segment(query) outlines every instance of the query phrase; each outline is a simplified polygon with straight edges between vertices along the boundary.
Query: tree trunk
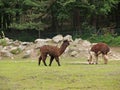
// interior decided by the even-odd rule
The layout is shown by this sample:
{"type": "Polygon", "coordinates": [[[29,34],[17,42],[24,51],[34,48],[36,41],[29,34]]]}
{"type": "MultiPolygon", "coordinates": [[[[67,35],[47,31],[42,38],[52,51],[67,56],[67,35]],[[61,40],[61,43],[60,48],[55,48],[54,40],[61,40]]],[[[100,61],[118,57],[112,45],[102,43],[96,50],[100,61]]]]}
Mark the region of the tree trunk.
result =
{"type": "Polygon", "coordinates": [[[80,22],[80,13],[79,9],[75,8],[73,11],[73,26],[77,32],[78,30],[80,35],[81,33],[82,35],[82,32],[80,28],[81,23],[80,22]]]}
{"type": "Polygon", "coordinates": [[[41,36],[41,33],[39,29],[38,31],[38,38],[42,37],[41,36]]]}
{"type": "Polygon", "coordinates": [[[6,14],[3,14],[3,29],[6,29],[6,14]]]}
{"type": "Polygon", "coordinates": [[[2,27],[2,15],[0,13],[0,30],[2,27]]]}
{"type": "Polygon", "coordinates": [[[56,17],[55,16],[53,11],[51,11],[52,19],[52,30],[57,32],[57,35],[59,33],[58,26],[58,21],[56,17]]]}

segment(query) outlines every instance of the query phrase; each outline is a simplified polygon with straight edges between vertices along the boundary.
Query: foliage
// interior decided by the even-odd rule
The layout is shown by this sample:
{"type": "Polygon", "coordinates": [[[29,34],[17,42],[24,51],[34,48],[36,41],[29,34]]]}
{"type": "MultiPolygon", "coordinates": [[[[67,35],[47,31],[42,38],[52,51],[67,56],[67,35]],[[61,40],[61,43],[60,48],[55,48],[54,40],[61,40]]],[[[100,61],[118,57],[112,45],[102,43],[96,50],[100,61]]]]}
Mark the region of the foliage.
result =
{"type": "Polygon", "coordinates": [[[4,39],[0,39],[0,45],[5,46],[7,45],[7,41],[3,38],[4,39]]]}
{"type": "Polygon", "coordinates": [[[108,44],[112,46],[120,46],[120,36],[114,37],[113,36],[109,34],[107,35],[101,35],[99,36],[95,34],[93,34],[92,38],[91,36],[89,40],[94,43],[99,42],[103,42],[108,44]]]}
{"type": "Polygon", "coordinates": [[[114,38],[110,44],[110,45],[115,46],[120,46],[120,36],[118,36],[114,38]]]}
{"type": "Polygon", "coordinates": [[[6,41],[4,32],[2,31],[1,30],[2,35],[0,37],[0,45],[5,46],[7,45],[7,41],[6,41]]]}
{"type": "Polygon", "coordinates": [[[27,28],[31,29],[35,30],[33,29],[38,30],[43,30],[44,26],[44,24],[40,22],[39,23],[29,22],[30,23],[17,24],[15,23],[11,24],[10,28],[14,28],[13,27],[18,29],[20,30],[29,29],[27,28]]]}
{"type": "Polygon", "coordinates": [[[92,34],[95,33],[95,29],[94,26],[89,25],[89,24],[85,22],[81,24],[83,25],[81,27],[82,31],[82,36],[80,37],[87,38],[91,37],[92,34]]]}
{"type": "Polygon", "coordinates": [[[104,14],[102,15],[107,14],[111,11],[112,7],[114,7],[114,5],[115,5],[120,1],[118,0],[106,0],[102,1],[98,0],[93,0],[95,1],[90,1],[92,12],[95,14],[104,14]]]}
{"type": "MultiPolygon", "coordinates": [[[[28,29],[37,30],[51,30],[51,32],[59,32],[62,30],[60,29],[65,30],[68,25],[70,29],[76,30],[82,34],[83,36],[87,37],[92,34],[97,33],[97,31],[100,28],[109,26],[110,23],[115,23],[119,28],[119,20],[115,19],[114,20],[108,17],[112,17],[117,16],[115,17],[119,19],[119,17],[117,17],[119,14],[119,5],[120,1],[118,0],[74,0],[0,0],[0,30],[6,30],[6,31],[10,29],[18,30],[24,30],[28,29]],[[116,10],[117,15],[115,15],[114,10],[116,10]],[[103,16],[105,18],[102,20],[103,16]],[[112,14],[110,13],[113,12],[112,14]],[[95,31],[96,29],[96,33],[95,31]]],[[[119,31],[116,32],[119,33],[119,31]]]]}

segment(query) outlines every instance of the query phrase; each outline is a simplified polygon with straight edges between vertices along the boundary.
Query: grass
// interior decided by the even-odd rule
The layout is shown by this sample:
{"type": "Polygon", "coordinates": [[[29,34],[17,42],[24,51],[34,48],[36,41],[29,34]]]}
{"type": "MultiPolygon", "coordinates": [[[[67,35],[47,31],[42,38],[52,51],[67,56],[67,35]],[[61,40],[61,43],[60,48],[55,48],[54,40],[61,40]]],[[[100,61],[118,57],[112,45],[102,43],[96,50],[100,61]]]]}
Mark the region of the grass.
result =
{"type": "MultiPolygon", "coordinates": [[[[54,60],[53,63],[51,67],[45,67],[42,62],[40,67],[37,64],[37,60],[20,60],[22,59],[11,60],[5,59],[7,60],[1,60],[0,63],[0,90],[119,90],[120,88],[120,61],[108,61],[110,62],[106,65],[103,64],[103,61],[100,61],[98,65],[88,65],[87,63],[83,63],[84,59],[74,58],[67,58],[63,59],[62,57],[61,62],[61,66],[59,68],[54,60]]],[[[46,63],[49,63],[49,60],[47,60],[48,62],[46,63]]]]}

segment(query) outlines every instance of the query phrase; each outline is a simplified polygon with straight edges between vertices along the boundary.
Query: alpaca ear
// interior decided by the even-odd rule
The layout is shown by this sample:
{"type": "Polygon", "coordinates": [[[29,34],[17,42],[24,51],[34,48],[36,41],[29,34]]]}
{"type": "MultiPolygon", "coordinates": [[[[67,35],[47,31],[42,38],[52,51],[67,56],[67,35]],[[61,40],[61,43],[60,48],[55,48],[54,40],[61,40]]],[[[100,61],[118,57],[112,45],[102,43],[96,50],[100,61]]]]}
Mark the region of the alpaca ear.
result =
{"type": "Polygon", "coordinates": [[[63,42],[68,42],[68,40],[64,40],[63,42]]]}

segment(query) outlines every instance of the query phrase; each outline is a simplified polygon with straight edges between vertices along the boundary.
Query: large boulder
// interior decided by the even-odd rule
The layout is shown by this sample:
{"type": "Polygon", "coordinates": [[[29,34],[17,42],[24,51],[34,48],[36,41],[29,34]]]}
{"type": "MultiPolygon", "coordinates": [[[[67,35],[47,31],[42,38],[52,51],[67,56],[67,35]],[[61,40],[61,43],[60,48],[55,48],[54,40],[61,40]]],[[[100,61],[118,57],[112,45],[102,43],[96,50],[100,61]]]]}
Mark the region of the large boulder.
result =
{"type": "Polygon", "coordinates": [[[1,57],[11,57],[9,58],[13,59],[13,54],[6,50],[1,50],[0,53],[1,53],[1,57]]]}
{"type": "Polygon", "coordinates": [[[53,40],[51,39],[37,39],[36,38],[35,43],[44,43],[51,42],[53,40]]]}
{"type": "Polygon", "coordinates": [[[76,44],[80,44],[84,41],[80,38],[76,38],[74,41],[75,46],[76,44]]]}
{"type": "Polygon", "coordinates": [[[19,45],[18,47],[21,51],[26,50],[24,49],[28,46],[23,45],[19,45]]]}
{"type": "Polygon", "coordinates": [[[29,42],[21,42],[21,44],[19,45],[27,46],[33,43],[29,42]]]}
{"type": "Polygon", "coordinates": [[[21,41],[17,40],[12,43],[14,44],[12,45],[17,46],[21,45],[21,41]]]}
{"type": "Polygon", "coordinates": [[[66,35],[64,38],[64,40],[67,40],[73,42],[72,36],[70,35],[66,35]]]}
{"type": "Polygon", "coordinates": [[[89,41],[85,40],[83,40],[82,45],[85,47],[90,47],[91,45],[91,43],[89,41]]]}
{"type": "Polygon", "coordinates": [[[58,43],[62,41],[63,41],[64,37],[62,35],[58,35],[56,36],[55,36],[52,38],[53,42],[58,43]]]}
{"type": "Polygon", "coordinates": [[[70,54],[70,56],[75,57],[77,56],[78,52],[76,51],[72,51],[70,54]]]}
{"type": "Polygon", "coordinates": [[[32,52],[32,50],[27,50],[26,52],[25,50],[23,57],[21,58],[29,58],[32,52]]]}
{"type": "Polygon", "coordinates": [[[10,52],[13,54],[18,54],[22,52],[22,50],[21,49],[17,47],[14,47],[10,49],[10,52]]]}
{"type": "Polygon", "coordinates": [[[35,48],[38,48],[44,45],[47,45],[46,40],[47,39],[36,39],[35,42],[35,48]]]}
{"type": "Polygon", "coordinates": [[[26,50],[24,53],[24,54],[22,58],[27,58],[32,57],[36,57],[36,51],[32,48],[33,49],[26,50]]]}

